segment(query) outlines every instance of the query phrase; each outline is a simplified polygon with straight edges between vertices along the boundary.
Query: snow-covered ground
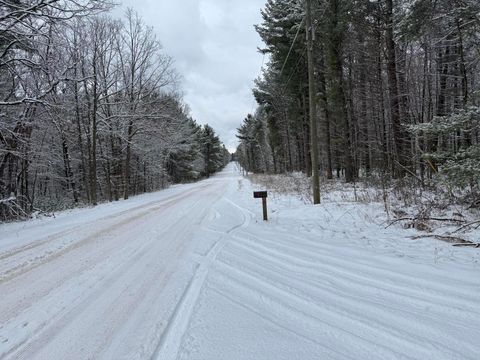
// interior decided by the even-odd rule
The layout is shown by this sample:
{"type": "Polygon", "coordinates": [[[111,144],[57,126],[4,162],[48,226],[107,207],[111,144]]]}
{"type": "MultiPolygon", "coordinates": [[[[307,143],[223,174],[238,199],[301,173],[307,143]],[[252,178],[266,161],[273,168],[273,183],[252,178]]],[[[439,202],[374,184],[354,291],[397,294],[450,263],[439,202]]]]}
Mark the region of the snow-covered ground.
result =
{"type": "Polygon", "coordinates": [[[269,222],[261,221],[261,204],[252,198],[253,185],[240,174],[233,163],[224,172],[208,180],[193,184],[175,186],[165,191],[141,196],[126,201],[60,213],[56,217],[0,226],[0,359],[150,359],[155,360],[188,359],[206,360],[215,359],[303,359],[480,359],[480,249],[455,247],[432,239],[411,240],[414,231],[392,226],[385,230],[382,204],[362,204],[328,200],[320,206],[305,205],[295,197],[271,194],[269,201],[269,222]]]}

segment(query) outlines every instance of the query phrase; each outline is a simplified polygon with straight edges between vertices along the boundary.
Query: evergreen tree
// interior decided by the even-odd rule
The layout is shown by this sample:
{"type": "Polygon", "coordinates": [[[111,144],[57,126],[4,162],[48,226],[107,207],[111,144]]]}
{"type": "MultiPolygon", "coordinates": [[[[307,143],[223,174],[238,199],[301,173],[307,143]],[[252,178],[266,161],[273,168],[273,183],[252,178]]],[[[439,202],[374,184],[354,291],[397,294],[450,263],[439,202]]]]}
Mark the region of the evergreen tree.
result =
{"type": "MultiPolygon", "coordinates": [[[[320,172],[330,178],[333,172],[348,181],[364,176],[380,176],[385,180],[412,176],[423,184],[445,176],[464,185],[474,183],[479,133],[477,129],[454,119],[474,117],[472,111],[480,102],[478,42],[480,31],[480,2],[473,0],[452,1],[414,0],[367,0],[321,0],[314,3],[313,20],[315,71],[319,126],[318,146],[321,151],[320,172]],[[442,131],[446,124],[451,124],[448,134],[442,131]]],[[[256,28],[265,45],[262,51],[271,57],[253,91],[259,107],[254,116],[248,116],[238,131],[240,141],[237,157],[249,171],[286,172],[299,169],[309,174],[309,123],[305,42],[301,31],[304,15],[303,2],[294,0],[269,0],[262,12],[262,22],[256,28]]]]}
{"type": "Polygon", "coordinates": [[[221,143],[218,137],[215,133],[213,129],[208,125],[204,125],[203,129],[201,133],[201,150],[204,160],[204,164],[203,175],[208,178],[212,174],[225,166],[227,160],[225,156],[226,149],[221,143]]]}

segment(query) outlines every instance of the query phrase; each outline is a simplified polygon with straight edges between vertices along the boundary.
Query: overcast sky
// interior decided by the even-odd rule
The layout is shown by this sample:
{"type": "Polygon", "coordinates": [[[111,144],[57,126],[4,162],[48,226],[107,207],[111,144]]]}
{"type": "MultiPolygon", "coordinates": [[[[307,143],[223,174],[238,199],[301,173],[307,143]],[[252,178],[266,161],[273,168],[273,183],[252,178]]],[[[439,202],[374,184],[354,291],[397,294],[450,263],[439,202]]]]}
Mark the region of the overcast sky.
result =
{"type": "Polygon", "coordinates": [[[260,9],[264,6],[266,0],[122,0],[124,8],[130,7],[136,10],[149,26],[153,26],[166,52],[174,58],[176,68],[183,78],[182,88],[185,96],[185,102],[190,106],[193,117],[201,124],[207,123],[212,126],[230,151],[234,151],[237,145],[236,128],[240,125],[247,113],[251,112],[254,101],[252,93],[253,80],[260,74],[263,57],[256,49],[262,44],[253,26],[261,21],[260,9]]]}

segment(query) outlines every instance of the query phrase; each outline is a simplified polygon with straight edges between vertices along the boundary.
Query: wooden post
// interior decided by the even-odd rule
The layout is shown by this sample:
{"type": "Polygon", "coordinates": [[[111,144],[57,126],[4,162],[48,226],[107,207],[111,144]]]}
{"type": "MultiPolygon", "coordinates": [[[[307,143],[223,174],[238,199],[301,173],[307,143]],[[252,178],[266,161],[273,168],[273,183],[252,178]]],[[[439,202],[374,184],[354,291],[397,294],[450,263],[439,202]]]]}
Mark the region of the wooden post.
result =
{"type": "Polygon", "coordinates": [[[267,204],[267,199],[264,197],[263,199],[262,197],[263,214],[263,219],[264,221],[268,221],[267,204]]]}
{"type": "Polygon", "coordinates": [[[253,195],[254,195],[254,198],[261,198],[262,200],[263,215],[263,219],[264,221],[268,221],[267,202],[267,195],[268,197],[267,191],[255,191],[253,195]]]}

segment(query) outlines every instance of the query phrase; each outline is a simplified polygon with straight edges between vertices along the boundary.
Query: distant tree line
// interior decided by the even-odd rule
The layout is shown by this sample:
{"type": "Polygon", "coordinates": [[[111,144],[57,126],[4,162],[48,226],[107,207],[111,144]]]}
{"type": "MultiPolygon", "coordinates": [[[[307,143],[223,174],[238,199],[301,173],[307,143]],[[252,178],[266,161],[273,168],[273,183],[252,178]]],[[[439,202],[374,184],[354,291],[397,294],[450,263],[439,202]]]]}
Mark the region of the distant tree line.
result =
{"type": "Polygon", "coordinates": [[[164,53],[152,29],[144,24],[135,12],[128,10],[122,21],[107,15],[112,5],[104,0],[8,0],[0,2],[0,221],[24,217],[39,209],[55,209],[74,206],[79,203],[96,204],[100,201],[111,201],[162,188],[172,182],[190,181],[208,176],[223,167],[229,159],[229,154],[211,127],[198,125],[192,118],[178,91],[178,77],[170,57],[164,53]]]}
{"type": "MultiPolygon", "coordinates": [[[[480,121],[480,1],[473,0],[314,0],[313,7],[315,73],[318,132],[318,145],[321,156],[320,173],[327,178],[340,177],[348,182],[371,176],[395,179],[410,177],[422,185],[440,176],[455,186],[467,186],[478,191],[480,175],[479,125],[480,121]]],[[[265,45],[262,51],[270,59],[253,91],[259,106],[255,113],[247,116],[238,131],[240,142],[236,155],[243,167],[250,171],[278,173],[297,171],[311,174],[307,61],[305,39],[305,0],[268,0],[262,14],[263,22],[255,27],[265,45]]]]}

